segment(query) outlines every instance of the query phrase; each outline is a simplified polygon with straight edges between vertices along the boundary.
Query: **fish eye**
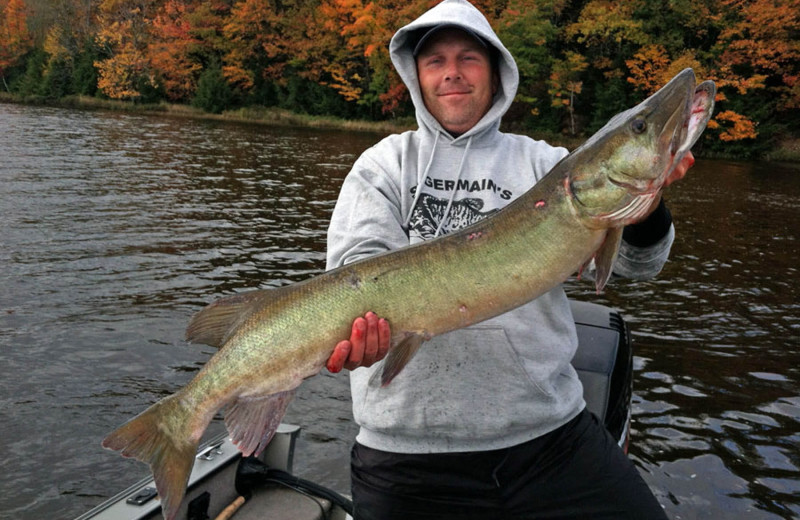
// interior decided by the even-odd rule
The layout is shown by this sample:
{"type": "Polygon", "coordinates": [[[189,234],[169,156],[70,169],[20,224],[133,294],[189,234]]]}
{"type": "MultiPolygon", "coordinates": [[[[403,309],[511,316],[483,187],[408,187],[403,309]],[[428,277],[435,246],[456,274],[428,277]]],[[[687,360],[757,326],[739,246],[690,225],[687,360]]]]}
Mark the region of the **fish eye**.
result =
{"type": "Polygon", "coordinates": [[[639,134],[643,133],[647,129],[647,124],[645,120],[641,118],[635,118],[631,123],[631,128],[634,133],[639,134]]]}

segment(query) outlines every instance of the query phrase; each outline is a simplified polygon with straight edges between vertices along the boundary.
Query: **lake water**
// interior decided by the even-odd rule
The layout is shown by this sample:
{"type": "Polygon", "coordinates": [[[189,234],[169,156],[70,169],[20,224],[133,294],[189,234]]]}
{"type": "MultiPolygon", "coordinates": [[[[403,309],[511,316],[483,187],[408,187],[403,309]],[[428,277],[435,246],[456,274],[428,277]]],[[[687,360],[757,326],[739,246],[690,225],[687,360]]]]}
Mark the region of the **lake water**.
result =
{"type": "MultiPolygon", "coordinates": [[[[251,288],[278,286],[307,278],[323,269],[326,226],[342,180],[359,153],[382,137],[376,134],[280,128],[153,116],[0,105],[0,438],[4,444],[0,492],[0,518],[72,518],[148,474],[146,466],[99,447],[110,430],[186,383],[213,353],[211,348],[184,343],[182,334],[191,314],[218,297],[251,288]]],[[[632,327],[635,345],[635,385],[631,455],[671,518],[800,519],[800,283],[797,263],[800,256],[800,168],[790,165],[699,160],[688,176],[666,194],[679,231],[671,260],[658,280],[637,283],[617,282],[599,297],[586,283],[568,282],[569,295],[619,308],[632,327]]],[[[347,376],[323,373],[303,384],[285,420],[303,427],[296,463],[297,473],[347,493],[348,489],[348,451],[356,431],[351,418],[347,376]]],[[[223,430],[216,420],[210,431],[223,430]]]]}

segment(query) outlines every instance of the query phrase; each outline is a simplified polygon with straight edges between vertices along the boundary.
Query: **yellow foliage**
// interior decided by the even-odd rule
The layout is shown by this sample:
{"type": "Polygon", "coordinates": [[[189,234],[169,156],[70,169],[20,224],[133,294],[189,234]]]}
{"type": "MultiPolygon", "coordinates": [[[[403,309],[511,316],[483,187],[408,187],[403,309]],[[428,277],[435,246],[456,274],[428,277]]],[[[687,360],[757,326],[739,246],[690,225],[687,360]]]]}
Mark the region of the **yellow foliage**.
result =
{"type": "Polygon", "coordinates": [[[585,5],[579,17],[578,21],[567,27],[567,36],[575,37],[578,43],[584,43],[588,45],[600,45],[619,44],[626,40],[641,44],[651,41],[642,28],[642,22],[633,18],[633,12],[636,6],[635,2],[612,0],[592,0],[585,5]]]}
{"type": "MultiPolygon", "coordinates": [[[[138,51],[129,44],[116,52],[114,56],[102,61],[96,61],[94,64],[98,72],[98,88],[112,99],[135,99],[141,96],[135,85],[146,69],[146,60],[142,53],[138,51]]],[[[151,84],[154,84],[154,80],[149,78],[151,84]]]]}
{"type": "Polygon", "coordinates": [[[71,60],[71,55],[63,44],[63,31],[61,25],[53,25],[47,33],[43,46],[44,51],[49,55],[51,59],[58,60],[71,60]]]}
{"type": "Polygon", "coordinates": [[[349,80],[346,76],[346,73],[344,69],[333,64],[325,68],[327,72],[330,74],[334,81],[329,85],[336,90],[348,101],[356,101],[360,99],[363,89],[357,86],[357,84],[360,78],[357,74],[353,74],[349,80]]]}

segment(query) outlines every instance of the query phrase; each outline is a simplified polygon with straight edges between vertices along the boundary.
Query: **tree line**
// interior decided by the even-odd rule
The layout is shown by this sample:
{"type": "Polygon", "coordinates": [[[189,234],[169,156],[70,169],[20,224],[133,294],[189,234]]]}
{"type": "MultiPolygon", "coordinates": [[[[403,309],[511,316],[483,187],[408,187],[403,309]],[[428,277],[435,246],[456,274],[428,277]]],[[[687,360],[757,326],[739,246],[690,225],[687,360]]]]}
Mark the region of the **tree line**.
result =
{"type": "MultiPolygon", "coordinates": [[[[385,119],[414,113],[405,88],[391,65],[387,45],[394,31],[438,2],[434,0],[375,1],[359,0],[0,0],[0,88],[17,95],[57,98],[76,94],[145,103],[164,101],[191,104],[213,113],[242,106],[282,107],[296,112],[354,119],[385,119]]],[[[718,85],[717,108],[702,143],[708,150],[741,156],[757,156],[772,148],[778,140],[798,135],[800,116],[800,0],[474,0],[518,62],[521,84],[514,104],[504,122],[524,131],[560,132],[580,137],[593,133],[613,115],[651,94],[683,68],[692,66],[700,79],[714,79],[718,85]]]]}

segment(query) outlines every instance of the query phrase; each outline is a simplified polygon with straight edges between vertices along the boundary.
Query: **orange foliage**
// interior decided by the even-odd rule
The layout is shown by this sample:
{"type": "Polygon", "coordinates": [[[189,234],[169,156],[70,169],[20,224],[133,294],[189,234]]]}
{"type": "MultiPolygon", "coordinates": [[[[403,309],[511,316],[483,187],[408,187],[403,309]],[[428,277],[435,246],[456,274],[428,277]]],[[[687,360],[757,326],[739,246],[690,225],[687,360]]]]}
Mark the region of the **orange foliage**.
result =
{"type": "Polygon", "coordinates": [[[332,80],[324,82],[348,100],[362,101],[367,92],[379,99],[384,113],[394,111],[407,94],[405,88],[391,65],[388,49],[390,40],[397,28],[410,22],[435,3],[428,0],[417,0],[402,2],[375,2],[359,0],[323,0],[319,8],[326,28],[342,37],[342,44],[333,54],[331,62],[323,68],[332,80]],[[382,91],[370,92],[373,83],[384,85],[382,91]]]}
{"type": "MultiPolygon", "coordinates": [[[[64,0],[53,1],[47,24],[32,22],[37,31],[34,39],[28,31],[26,0],[0,0],[0,76],[39,41],[51,59],[69,64],[89,34],[95,34],[104,59],[95,63],[100,91],[113,98],[137,99],[144,84],[160,85],[169,99],[182,101],[192,97],[203,68],[221,59],[225,78],[244,92],[264,81],[286,85],[290,78],[300,78],[331,88],[345,100],[363,105],[373,114],[395,112],[409,96],[392,65],[387,47],[395,31],[440,1],[434,0],[64,0]]],[[[529,105],[533,114],[549,102],[569,115],[573,133],[582,129],[576,127],[576,101],[583,99],[584,124],[601,100],[628,94],[617,79],[623,77],[640,93],[652,94],[683,68],[692,67],[699,78],[716,80],[720,113],[709,125],[724,142],[756,137],[757,122],[724,106],[727,99],[755,94],[780,112],[800,107],[800,0],[707,0],[652,3],[645,0],[586,0],[577,3],[566,0],[472,0],[493,25],[517,60],[521,81],[517,101],[529,105]]]]}
{"type": "Polygon", "coordinates": [[[148,46],[148,54],[152,67],[160,74],[163,86],[168,98],[174,100],[179,100],[187,98],[195,91],[197,76],[203,65],[192,60],[188,53],[199,42],[191,36],[191,26],[187,17],[187,11],[191,8],[184,1],[168,0],[152,21],[153,40],[148,46]]]}
{"type": "Polygon", "coordinates": [[[708,74],[692,52],[688,51],[674,59],[669,57],[664,47],[657,44],[645,46],[630,59],[625,62],[629,69],[631,74],[626,80],[649,96],[664,85],[673,77],[685,68],[693,68],[698,78],[706,78],[708,74]]]}
{"type": "Polygon", "coordinates": [[[723,49],[720,62],[724,65],[726,79],[747,89],[749,84],[763,85],[765,79],[771,77],[782,86],[773,88],[783,99],[784,108],[800,108],[800,92],[796,87],[796,79],[800,71],[800,0],[754,0],[750,1],[734,0],[720,0],[729,9],[733,20],[723,28],[719,38],[720,45],[723,49]]]}
{"type": "Polygon", "coordinates": [[[340,64],[333,63],[324,70],[329,73],[332,79],[330,86],[336,90],[342,96],[348,101],[356,101],[360,99],[363,89],[358,86],[362,79],[357,73],[348,74],[346,69],[340,64]]]}
{"type": "Polygon", "coordinates": [[[231,11],[231,15],[223,30],[230,43],[230,49],[225,57],[224,75],[232,82],[247,90],[252,87],[255,79],[254,72],[246,64],[262,55],[270,59],[261,72],[266,78],[281,79],[286,60],[274,60],[286,50],[286,42],[281,38],[280,27],[281,17],[275,12],[270,3],[262,0],[244,0],[237,3],[231,11]]]}
{"type": "Polygon", "coordinates": [[[138,79],[143,75],[146,69],[146,61],[142,53],[137,51],[131,44],[127,43],[118,47],[116,55],[112,58],[95,63],[98,73],[98,88],[112,99],[135,99],[140,97],[142,93],[138,90],[137,83],[138,79]]]}
{"type": "Polygon", "coordinates": [[[725,141],[733,141],[745,139],[754,139],[758,134],[756,130],[756,124],[746,117],[729,110],[716,114],[713,120],[709,121],[708,128],[713,130],[724,129],[719,135],[720,140],[725,141]]]}
{"type": "Polygon", "coordinates": [[[27,7],[24,0],[8,0],[4,3],[0,0],[0,34],[0,77],[3,77],[3,70],[15,64],[32,46],[33,42],[27,26],[27,7]]]}
{"type": "Polygon", "coordinates": [[[642,47],[638,53],[634,54],[634,58],[625,62],[632,75],[626,80],[638,89],[649,95],[659,89],[670,77],[667,72],[670,64],[670,59],[664,47],[658,44],[653,44],[642,47]]]}

